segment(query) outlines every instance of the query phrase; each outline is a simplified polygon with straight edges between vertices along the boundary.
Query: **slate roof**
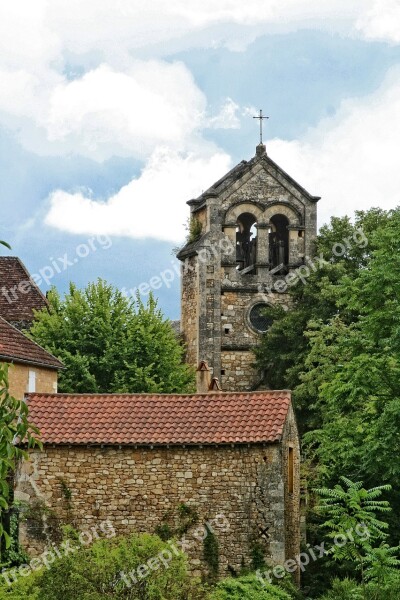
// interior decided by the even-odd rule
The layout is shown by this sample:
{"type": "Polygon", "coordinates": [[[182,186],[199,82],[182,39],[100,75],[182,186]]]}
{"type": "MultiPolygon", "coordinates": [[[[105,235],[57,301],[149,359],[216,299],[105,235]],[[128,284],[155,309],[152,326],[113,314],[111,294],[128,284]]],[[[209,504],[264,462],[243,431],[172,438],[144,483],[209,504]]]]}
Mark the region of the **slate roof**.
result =
{"type": "Polygon", "coordinates": [[[41,431],[41,439],[44,444],[99,445],[199,445],[273,443],[281,439],[291,400],[290,391],[260,391],[256,392],[217,393],[186,395],[169,395],[137,394],[133,395],[47,394],[26,394],[30,419],[41,431]]]}
{"type": "Polygon", "coordinates": [[[63,364],[51,354],[26,336],[0,316],[0,361],[3,362],[13,363],[14,362],[57,369],[63,368],[63,364]]]}
{"type": "Polygon", "coordinates": [[[34,282],[30,280],[30,275],[26,268],[19,258],[0,256],[0,315],[8,321],[13,323],[22,322],[31,322],[33,319],[33,309],[40,310],[47,307],[47,300],[38,287],[34,282]],[[25,285],[20,292],[18,289],[20,284],[25,285]]]}

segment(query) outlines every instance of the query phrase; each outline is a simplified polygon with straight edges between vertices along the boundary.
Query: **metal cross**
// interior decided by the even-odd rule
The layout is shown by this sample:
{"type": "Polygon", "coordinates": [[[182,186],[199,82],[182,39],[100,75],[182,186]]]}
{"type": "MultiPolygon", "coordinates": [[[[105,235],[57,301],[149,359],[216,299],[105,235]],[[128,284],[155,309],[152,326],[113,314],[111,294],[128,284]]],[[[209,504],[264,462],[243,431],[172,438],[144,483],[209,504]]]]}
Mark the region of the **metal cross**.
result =
{"type": "Polygon", "coordinates": [[[263,116],[262,111],[262,109],[260,109],[259,114],[258,116],[253,116],[254,119],[258,119],[260,122],[260,144],[262,144],[262,123],[263,119],[269,119],[269,117],[267,116],[263,116]]]}

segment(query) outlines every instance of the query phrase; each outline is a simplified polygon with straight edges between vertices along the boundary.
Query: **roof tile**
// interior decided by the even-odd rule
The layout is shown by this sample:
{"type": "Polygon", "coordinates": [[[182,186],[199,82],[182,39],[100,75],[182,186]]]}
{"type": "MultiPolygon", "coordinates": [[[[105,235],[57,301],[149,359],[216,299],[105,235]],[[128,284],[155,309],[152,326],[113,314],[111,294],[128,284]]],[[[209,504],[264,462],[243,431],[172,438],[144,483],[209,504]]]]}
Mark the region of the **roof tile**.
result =
{"type": "Polygon", "coordinates": [[[63,368],[63,364],[51,354],[43,348],[30,339],[0,316],[0,361],[5,362],[19,362],[59,369],[63,368]]]}
{"type": "Polygon", "coordinates": [[[42,442],[46,444],[123,444],[128,445],[175,444],[270,443],[280,441],[291,401],[290,391],[259,391],[246,393],[222,393],[183,395],[163,395],[141,394],[132,395],[46,394],[27,394],[31,421],[40,429],[42,442]]]}

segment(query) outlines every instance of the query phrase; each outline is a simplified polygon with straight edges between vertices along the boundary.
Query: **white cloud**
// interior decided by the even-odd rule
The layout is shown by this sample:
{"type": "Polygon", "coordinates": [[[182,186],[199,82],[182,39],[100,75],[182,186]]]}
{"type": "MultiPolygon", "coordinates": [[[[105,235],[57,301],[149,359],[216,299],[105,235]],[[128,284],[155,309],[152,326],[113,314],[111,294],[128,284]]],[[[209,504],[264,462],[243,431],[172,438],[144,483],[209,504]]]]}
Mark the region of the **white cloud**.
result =
{"type": "Polygon", "coordinates": [[[371,8],[361,15],[355,26],[363,33],[366,38],[383,40],[395,43],[400,43],[400,4],[398,0],[375,0],[371,8]]]}
{"type": "Polygon", "coordinates": [[[240,128],[240,120],[236,113],[240,110],[240,106],[236,103],[230,98],[227,98],[221,108],[219,113],[209,118],[206,125],[211,128],[232,129],[236,129],[240,128]]]}
{"type": "Polygon", "coordinates": [[[182,154],[167,148],[159,148],[152,156],[139,178],[133,180],[105,202],[98,202],[80,192],[71,194],[59,189],[50,195],[50,208],[44,223],[68,232],[79,234],[103,234],[128,236],[138,238],[155,238],[171,241],[181,241],[184,235],[184,224],[187,220],[188,210],[185,201],[198,195],[230,168],[230,158],[222,152],[203,157],[182,154]]]}
{"type": "Polygon", "coordinates": [[[371,96],[356,100],[346,100],[334,118],[324,120],[301,141],[273,140],[267,144],[267,153],[311,193],[322,196],[319,205],[319,220],[320,224],[329,220],[330,215],[351,215],[353,211],[378,206],[385,209],[393,208],[399,204],[400,172],[398,165],[398,149],[400,145],[400,96],[399,69],[393,69],[380,89],[371,96]]]}

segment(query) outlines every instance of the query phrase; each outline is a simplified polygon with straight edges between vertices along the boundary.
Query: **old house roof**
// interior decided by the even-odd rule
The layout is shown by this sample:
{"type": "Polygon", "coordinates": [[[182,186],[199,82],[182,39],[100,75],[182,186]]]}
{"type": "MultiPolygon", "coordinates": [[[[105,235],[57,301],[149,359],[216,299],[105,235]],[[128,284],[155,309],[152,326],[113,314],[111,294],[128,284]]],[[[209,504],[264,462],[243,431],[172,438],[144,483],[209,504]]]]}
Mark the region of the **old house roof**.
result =
{"type": "Polygon", "coordinates": [[[26,394],[32,422],[40,429],[42,443],[49,444],[161,445],[186,445],[271,443],[278,442],[281,438],[291,402],[290,391],[261,391],[241,393],[217,393],[186,395],[169,395],[137,394],[133,395],[45,394],[26,394]]]}
{"type": "Polygon", "coordinates": [[[30,339],[0,316],[0,361],[12,363],[14,362],[57,369],[63,368],[63,364],[56,358],[46,350],[30,339]]]}
{"type": "Polygon", "coordinates": [[[30,278],[31,276],[19,258],[0,256],[0,316],[12,323],[29,322],[33,321],[33,310],[41,310],[47,307],[47,300],[38,287],[30,278]]]}

